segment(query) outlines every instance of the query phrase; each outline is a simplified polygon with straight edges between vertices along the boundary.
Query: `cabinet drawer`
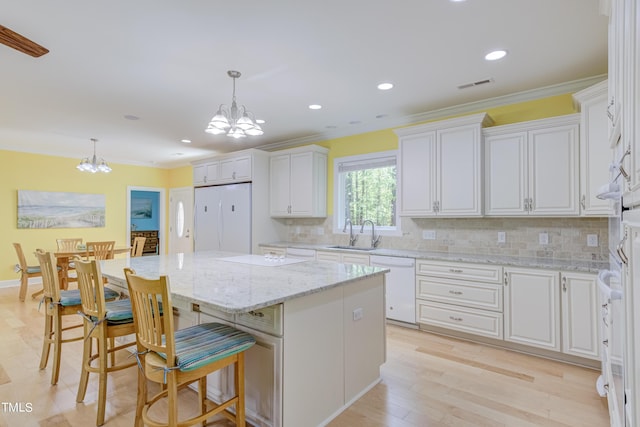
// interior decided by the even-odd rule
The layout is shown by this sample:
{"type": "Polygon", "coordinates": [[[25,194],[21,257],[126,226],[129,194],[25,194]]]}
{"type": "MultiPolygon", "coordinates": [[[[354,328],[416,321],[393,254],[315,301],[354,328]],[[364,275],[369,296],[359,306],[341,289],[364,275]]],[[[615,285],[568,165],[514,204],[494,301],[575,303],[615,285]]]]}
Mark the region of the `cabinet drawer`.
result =
{"type": "Polygon", "coordinates": [[[356,254],[352,254],[344,253],[346,254],[342,254],[342,263],[349,264],[365,265],[369,265],[369,256],[367,255],[356,254]]]}
{"type": "Polygon", "coordinates": [[[237,314],[235,323],[276,336],[283,336],[283,330],[282,303],[277,305],[263,308],[245,313],[237,314]]]}
{"type": "Polygon", "coordinates": [[[466,279],[494,283],[501,283],[503,270],[502,266],[477,264],[431,261],[421,260],[417,260],[416,265],[416,273],[421,274],[438,277],[460,279],[466,279]]]}
{"type": "Polygon", "coordinates": [[[433,278],[419,275],[417,278],[417,297],[439,302],[501,312],[503,311],[503,290],[502,285],[486,283],[448,279],[433,278]]]}
{"type": "Polygon", "coordinates": [[[503,315],[500,313],[480,310],[419,300],[417,302],[417,315],[418,323],[422,323],[469,333],[497,339],[503,339],[503,315]]]}
{"type": "MultiPolygon", "coordinates": [[[[201,313],[205,315],[227,321],[233,323],[235,319],[235,315],[230,313],[224,312],[216,308],[210,306],[206,304],[191,303],[191,310],[194,312],[201,313]]],[[[201,315],[201,323],[203,321],[201,315]]]]}
{"type": "Polygon", "coordinates": [[[341,259],[340,253],[336,252],[331,252],[317,251],[316,254],[316,259],[319,261],[326,261],[339,263],[341,259]]]}

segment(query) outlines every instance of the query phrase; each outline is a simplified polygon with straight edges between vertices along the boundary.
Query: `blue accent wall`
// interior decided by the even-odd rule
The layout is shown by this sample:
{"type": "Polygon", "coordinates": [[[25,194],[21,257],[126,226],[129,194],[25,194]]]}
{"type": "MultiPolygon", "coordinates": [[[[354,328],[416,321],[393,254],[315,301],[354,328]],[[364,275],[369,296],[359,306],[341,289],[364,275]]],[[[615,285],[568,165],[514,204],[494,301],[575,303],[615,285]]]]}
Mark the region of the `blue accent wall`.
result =
{"type": "Polygon", "coordinates": [[[131,191],[131,231],[138,231],[159,230],[159,214],[160,210],[159,201],[159,192],[137,191],[131,191]]]}

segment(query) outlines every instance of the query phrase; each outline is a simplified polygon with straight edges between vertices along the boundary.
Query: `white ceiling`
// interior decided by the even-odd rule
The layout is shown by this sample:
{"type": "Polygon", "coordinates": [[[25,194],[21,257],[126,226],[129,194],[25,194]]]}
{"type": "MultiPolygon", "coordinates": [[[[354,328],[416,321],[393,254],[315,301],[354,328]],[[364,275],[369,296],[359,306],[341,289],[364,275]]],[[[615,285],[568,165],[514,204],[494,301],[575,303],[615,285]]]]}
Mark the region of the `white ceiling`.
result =
{"type": "Polygon", "coordinates": [[[328,0],[302,3],[291,0],[224,2],[208,0],[122,0],[100,1],[74,0],[0,0],[1,24],[48,48],[51,52],[36,59],[0,44],[0,148],[78,158],[91,154],[91,138],[98,138],[97,153],[109,162],[174,167],[212,154],[259,146],[282,146],[295,142],[313,142],[411,122],[434,110],[602,75],[607,73],[607,17],[600,13],[599,0],[470,0],[456,3],[445,0],[401,0],[393,3],[376,0],[328,0]],[[264,135],[240,140],[206,134],[204,129],[220,103],[231,103],[232,81],[226,74],[231,69],[243,72],[236,89],[237,100],[264,121],[264,135]],[[510,52],[502,61],[486,62],[483,55],[499,47],[510,52]],[[456,86],[490,78],[492,83],[461,90],[456,86]],[[379,82],[392,81],[396,88],[385,92],[375,89],[379,82]],[[314,102],[324,106],[315,112],[306,107],[314,102]],[[185,137],[194,141],[188,145],[179,142],[185,137]],[[139,120],[125,120],[126,115],[138,116],[139,120]]]}

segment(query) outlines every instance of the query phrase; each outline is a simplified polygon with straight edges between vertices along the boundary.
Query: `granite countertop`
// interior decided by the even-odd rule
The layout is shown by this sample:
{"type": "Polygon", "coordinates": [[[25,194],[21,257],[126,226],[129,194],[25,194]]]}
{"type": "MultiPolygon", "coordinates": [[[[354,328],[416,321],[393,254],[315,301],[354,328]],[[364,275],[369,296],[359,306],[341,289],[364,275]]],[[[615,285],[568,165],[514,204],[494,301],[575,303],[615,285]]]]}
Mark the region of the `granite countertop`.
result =
{"type": "Polygon", "coordinates": [[[228,313],[241,313],[266,307],[372,276],[384,274],[388,269],[366,266],[286,259],[267,260],[264,256],[210,251],[192,253],[121,258],[101,261],[102,274],[112,282],[126,288],[127,287],[123,269],[129,267],[135,270],[137,274],[147,277],[156,278],[161,275],[169,275],[172,297],[205,303],[212,307],[228,313]]]}
{"type": "Polygon", "coordinates": [[[566,260],[547,258],[530,258],[511,256],[484,254],[471,254],[436,252],[380,248],[373,250],[355,250],[332,248],[330,244],[308,244],[296,242],[280,242],[263,243],[260,247],[287,247],[328,251],[353,252],[371,255],[391,256],[451,262],[463,262],[489,264],[528,268],[536,268],[595,273],[600,270],[609,268],[608,263],[603,261],[586,261],[566,260]]]}

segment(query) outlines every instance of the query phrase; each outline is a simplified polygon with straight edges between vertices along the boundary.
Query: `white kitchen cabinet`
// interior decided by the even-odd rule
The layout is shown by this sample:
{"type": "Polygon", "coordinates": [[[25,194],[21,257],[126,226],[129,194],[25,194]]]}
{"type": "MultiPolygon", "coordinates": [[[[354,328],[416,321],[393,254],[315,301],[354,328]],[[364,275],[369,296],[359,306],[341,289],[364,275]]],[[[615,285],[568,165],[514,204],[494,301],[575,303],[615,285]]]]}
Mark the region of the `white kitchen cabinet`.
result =
{"type": "Polygon", "coordinates": [[[193,185],[196,186],[210,185],[216,182],[218,178],[220,161],[208,161],[200,164],[194,164],[193,169],[193,185]]]}
{"type": "Polygon", "coordinates": [[[370,259],[369,255],[360,253],[343,252],[333,251],[327,251],[318,250],[316,253],[316,260],[321,261],[327,261],[332,262],[349,264],[366,265],[370,265],[370,259]]]}
{"type": "Polygon", "coordinates": [[[484,113],[427,124],[398,129],[394,131],[399,137],[399,193],[400,215],[414,217],[442,216],[461,217],[482,216],[482,126],[492,123],[490,117],[484,113]]]}
{"type": "Polygon", "coordinates": [[[198,313],[193,311],[190,302],[181,300],[182,299],[172,298],[174,321],[174,329],[177,330],[196,325],[199,323],[199,318],[198,313]]]}
{"type": "Polygon", "coordinates": [[[227,182],[250,181],[252,177],[252,159],[250,155],[240,155],[231,157],[220,159],[220,171],[219,180],[222,182],[227,182]]]}
{"type": "Polygon", "coordinates": [[[561,272],[562,304],[562,351],[565,353],[598,360],[600,356],[600,345],[601,341],[599,328],[600,316],[600,307],[599,294],[595,275],[575,272],[561,272]]]}
{"type": "Polygon", "coordinates": [[[254,177],[254,157],[261,156],[259,160],[268,154],[262,151],[253,149],[249,149],[236,152],[198,161],[192,163],[193,167],[193,186],[217,185],[252,181],[254,177]]]}
{"type": "Polygon", "coordinates": [[[504,340],[512,342],[561,352],[561,328],[559,274],[557,271],[504,267],[504,340]]]}
{"type": "Polygon", "coordinates": [[[612,201],[599,199],[597,195],[601,187],[610,182],[609,166],[613,160],[613,154],[608,142],[607,91],[607,80],[604,81],[574,94],[573,97],[577,104],[580,111],[580,184],[580,198],[581,216],[609,216],[613,214],[612,201]]]}
{"type": "Polygon", "coordinates": [[[261,247],[261,251],[263,255],[280,256],[284,257],[285,255],[286,257],[286,248],[282,247],[281,247],[262,246],[264,247],[261,247]]]}
{"type": "Polygon", "coordinates": [[[502,267],[494,265],[440,262],[425,260],[416,260],[416,317],[417,323],[455,330],[471,334],[497,339],[503,339],[503,320],[502,267]]]}
{"type": "Polygon", "coordinates": [[[485,144],[485,216],[512,216],[527,215],[550,216],[579,216],[578,189],[578,158],[579,114],[571,115],[495,127],[484,130],[485,144]]]}
{"type": "Polygon", "coordinates": [[[327,159],[328,149],[319,146],[311,145],[272,153],[270,163],[270,212],[272,217],[326,217],[327,159]]]}

